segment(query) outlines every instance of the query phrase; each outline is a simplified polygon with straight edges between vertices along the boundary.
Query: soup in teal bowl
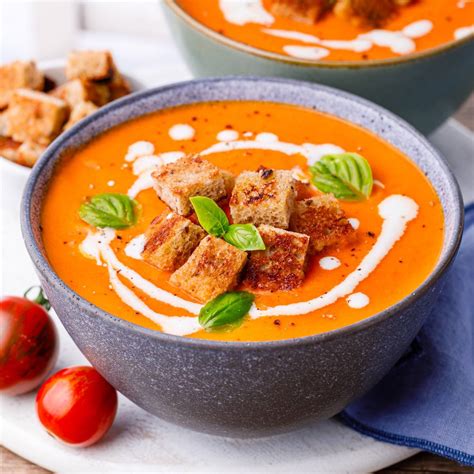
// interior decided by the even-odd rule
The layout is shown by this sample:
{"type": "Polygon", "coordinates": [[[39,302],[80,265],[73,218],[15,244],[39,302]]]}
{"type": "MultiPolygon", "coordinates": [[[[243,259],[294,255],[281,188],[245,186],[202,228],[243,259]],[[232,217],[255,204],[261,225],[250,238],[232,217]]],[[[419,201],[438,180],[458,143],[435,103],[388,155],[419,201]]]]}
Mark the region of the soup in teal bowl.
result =
{"type": "MultiPolygon", "coordinates": [[[[323,12],[317,17],[289,11],[285,4],[302,4],[306,2],[258,0],[245,1],[223,0],[165,0],[165,11],[175,39],[193,73],[198,77],[239,74],[283,77],[306,80],[339,88],[372,100],[404,118],[424,133],[430,133],[452,115],[468,97],[474,88],[474,33],[471,19],[474,15],[474,2],[435,1],[422,0],[393,12],[385,19],[369,20],[357,15],[339,11],[338,4],[351,3],[344,0],[335,1],[336,10],[323,12]]],[[[366,3],[383,5],[386,1],[366,3]]]]}

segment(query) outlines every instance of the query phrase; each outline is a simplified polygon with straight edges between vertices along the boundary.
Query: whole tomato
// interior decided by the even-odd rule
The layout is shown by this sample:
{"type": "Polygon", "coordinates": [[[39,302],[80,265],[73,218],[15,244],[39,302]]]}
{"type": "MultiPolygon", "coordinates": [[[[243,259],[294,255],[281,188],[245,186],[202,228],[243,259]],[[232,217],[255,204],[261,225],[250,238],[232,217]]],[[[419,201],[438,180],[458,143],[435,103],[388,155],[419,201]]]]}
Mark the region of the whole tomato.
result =
{"type": "MultiPolygon", "coordinates": [[[[34,301],[24,298],[12,296],[3,297],[0,301],[0,394],[16,395],[26,393],[36,388],[45,378],[56,362],[58,345],[57,333],[53,322],[46,310],[50,308],[49,302],[45,299],[40,288],[38,295],[34,301]]],[[[27,295],[31,289],[24,294],[27,295]]]]}
{"type": "Polygon", "coordinates": [[[117,409],[117,392],[94,368],[86,366],[78,366],[61,370],[49,378],[42,386],[37,394],[36,403],[37,414],[45,429],[56,438],[69,445],[77,447],[85,447],[93,444],[103,437],[113,423],[117,409]]]}

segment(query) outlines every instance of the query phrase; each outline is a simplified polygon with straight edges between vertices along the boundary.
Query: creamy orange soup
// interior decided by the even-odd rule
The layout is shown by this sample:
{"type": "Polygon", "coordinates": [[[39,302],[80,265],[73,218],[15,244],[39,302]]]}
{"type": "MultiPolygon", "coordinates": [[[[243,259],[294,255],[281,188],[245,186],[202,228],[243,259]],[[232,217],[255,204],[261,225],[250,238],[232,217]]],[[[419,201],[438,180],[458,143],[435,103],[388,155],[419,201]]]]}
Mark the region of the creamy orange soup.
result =
{"type": "MultiPolygon", "coordinates": [[[[158,314],[188,322],[194,321],[201,305],[169,283],[169,275],[136,258],[132,240],[143,233],[154,217],[167,209],[150,186],[149,171],[164,162],[176,161],[182,154],[203,152],[213,146],[214,153],[202,153],[204,158],[236,175],[243,170],[255,170],[261,166],[277,169],[294,169],[296,178],[302,179],[308,171],[308,164],[322,155],[339,150],[356,151],[363,155],[371,165],[375,181],[372,194],[367,201],[340,203],[357,232],[355,241],[331,247],[310,258],[303,286],[291,291],[256,295],[255,306],[241,326],[228,332],[182,331],[179,324],[165,331],[200,338],[239,341],[264,341],[299,337],[330,331],[365,319],[396,303],[416,289],[428,276],[436,264],[443,242],[443,214],[439,199],[423,173],[395,148],[365,130],[334,117],[290,105],[247,102],[219,102],[180,107],[145,116],[114,128],[93,140],[59,165],[46,197],[42,214],[43,238],[49,262],[67,285],[83,297],[101,308],[130,322],[157,330],[162,329],[153,315],[158,314]],[[137,224],[125,230],[112,231],[106,253],[95,256],[89,245],[98,231],[80,219],[78,209],[92,195],[108,192],[127,193],[139,203],[140,212],[137,224]],[[312,311],[311,305],[331,295],[336,291],[335,301],[312,311]],[[360,271],[363,275],[359,282],[352,286],[346,283],[360,271]],[[378,247],[386,250],[386,255],[382,258],[373,255],[378,247]],[[107,266],[116,270],[114,283],[107,266]],[[367,272],[367,258],[375,265],[367,272]],[[276,311],[275,315],[267,316],[265,311],[276,311]],[[137,272],[131,279],[127,278],[131,271],[137,272]]],[[[316,189],[310,187],[308,193],[317,194],[316,189]]]]}
{"type": "Polygon", "coordinates": [[[313,60],[332,60],[336,61],[385,59],[423,51],[474,34],[474,2],[467,0],[419,0],[408,6],[402,8],[381,26],[377,28],[358,24],[339,17],[332,13],[327,14],[314,24],[307,24],[285,17],[273,15],[271,11],[271,2],[267,0],[236,1],[232,0],[178,0],[178,4],[188,13],[199,22],[224,36],[259,49],[287,55],[292,57],[313,60]]]}

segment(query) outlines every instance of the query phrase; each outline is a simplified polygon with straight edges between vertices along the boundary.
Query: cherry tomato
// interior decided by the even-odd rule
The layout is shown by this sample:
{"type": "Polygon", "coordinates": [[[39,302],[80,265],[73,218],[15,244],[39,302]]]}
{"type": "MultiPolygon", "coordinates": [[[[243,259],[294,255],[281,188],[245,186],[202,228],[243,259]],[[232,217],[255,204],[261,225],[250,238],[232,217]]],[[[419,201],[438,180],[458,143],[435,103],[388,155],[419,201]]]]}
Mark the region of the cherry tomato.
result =
{"type": "MultiPolygon", "coordinates": [[[[57,333],[53,322],[45,309],[50,309],[49,303],[44,297],[40,288],[39,293],[34,301],[25,298],[10,296],[5,297],[0,300],[0,394],[16,395],[26,393],[40,385],[56,362],[58,343],[57,333]]],[[[31,289],[24,294],[27,295],[31,289]]]]}
{"type": "Polygon", "coordinates": [[[37,394],[36,403],[37,414],[45,429],[52,435],[64,443],[77,447],[85,447],[93,444],[103,437],[113,423],[117,409],[117,392],[94,368],[86,366],[78,366],[61,370],[48,379],[42,386],[37,394]]]}

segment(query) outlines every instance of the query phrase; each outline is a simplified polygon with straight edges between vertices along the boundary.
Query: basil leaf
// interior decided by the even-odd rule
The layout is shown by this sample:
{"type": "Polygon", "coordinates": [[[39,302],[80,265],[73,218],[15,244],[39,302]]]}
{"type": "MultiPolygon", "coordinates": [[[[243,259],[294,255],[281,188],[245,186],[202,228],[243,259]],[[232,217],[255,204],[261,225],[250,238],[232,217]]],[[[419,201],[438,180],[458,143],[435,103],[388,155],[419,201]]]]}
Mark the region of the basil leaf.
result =
{"type": "Polygon", "coordinates": [[[356,194],[338,178],[331,175],[327,168],[323,165],[319,163],[315,163],[310,169],[312,176],[312,183],[321,191],[325,193],[332,193],[336,198],[350,201],[354,201],[359,199],[357,194],[356,194]]]}
{"type": "Polygon", "coordinates": [[[234,328],[241,324],[244,318],[248,313],[253,303],[255,296],[250,293],[241,291],[231,292],[223,293],[207,303],[201,310],[198,319],[201,326],[208,331],[234,328]]]}
{"type": "Polygon", "coordinates": [[[102,228],[109,227],[116,229],[122,229],[130,227],[136,223],[136,214],[135,212],[136,202],[126,195],[115,193],[106,193],[94,196],[87,202],[81,205],[79,212],[81,219],[93,226],[102,228]]]}
{"type": "Polygon", "coordinates": [[[201,196],[190,197],[191,203],[195,211],[200,224],[208,233],[214,236],[219,237],[223,236],[227,231],[229,227],[229,222],[225,213],[212,199],[201,196]]]}
{"type": "Polygon", "coordinates": [[[347,200],[361,200],[369,198],[372,191],[373,183],[373,179],[371,167],[365,158],[356,153],[340,153],[342,154],[326,155],[324,156],[310,168],[313,176],[312,181],[315,186],[320,190],[327,193],[333,193],[337,198],[347,200]]]}
{"type": "Polygon", "coordinates": [[[247,251],[258,250],[265,250],[265,245],[256,227],[252,224],[232,224],[224,235],[224,239],[225,241],[241,250],[247,251]]]}

